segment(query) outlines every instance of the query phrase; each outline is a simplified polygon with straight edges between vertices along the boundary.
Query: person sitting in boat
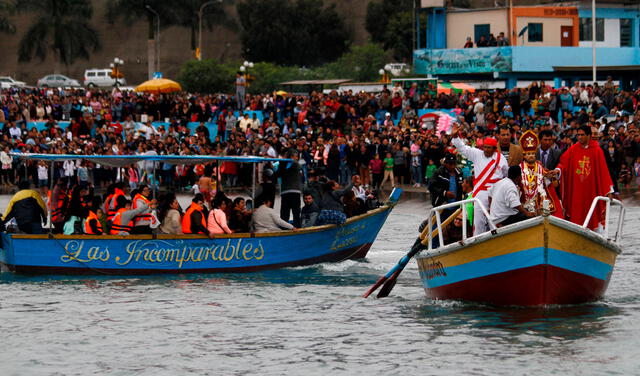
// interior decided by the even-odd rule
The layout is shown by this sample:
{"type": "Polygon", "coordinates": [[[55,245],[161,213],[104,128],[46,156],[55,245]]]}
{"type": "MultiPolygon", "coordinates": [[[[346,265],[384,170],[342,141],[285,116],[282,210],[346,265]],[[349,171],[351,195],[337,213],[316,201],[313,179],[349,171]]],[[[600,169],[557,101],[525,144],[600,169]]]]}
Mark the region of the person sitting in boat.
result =
{"type": "Polygon", "coordinates": [[[117,204],[117,196],[125,196],[125,186],[123,182],[119,182],[111,184],[107,188],[107,196],[104,202],[104,210],[107,216],[107,221],[112,221],[113,218],[117,210],[116,208],[117,204]]]}
{"type": "Polygon", "coordinates": [[[47,220],[47,209],[39,193],[31,188],[29,181],[23,181],[18,184],[19,190],[11,199],[2,218],[4,224],[15,218],[19,230],[28,234],[43,234],[42,222],[47,220]]]}
{"type": "Polygon", "coordinates": [[[232,233],[227,224],[227,217],[225,211],[227,208],[227,198],[221,195],[217,195],[214,199],[212,203],[212,210],[210,210],[208,217],[207,226],[208,232],[210,237],[213,238],[215,235],[228,233],[232,233]]]}
{"type": "Polygon", "coordinates": [[[293,225],[281,219],[278,213],[273,208],[274,200],[275,200],[274,196],[267,197],[263,196],[255,200],[261,204],[255,211],[252,216],[252,225],[254,232],[261,233],[276,232],[286,230],[298,230],[293,225]]]}
{"type": "Polygon", "coordinates": [[[463,236],[463,224],[467,224],[467,236],[470,236],[472,229],[471,224],[467,221],[463,221],[462,214],[461,212],[454,218],[453,222],[446,226],[443,230],[443,235],[444,245],[449,244],[457,242],[462,240],[463,236]]]}
{"type": "Polygon", "coordinates": [[[69,196],[67,190],[67,182],[63,179],[59,179],[51,194],[51,199],[49,207],[51,208],[51,222],[54,228],[52,232],[57,234],[62,233],[65,221],[65,217],[69,202],[69,196]]]}
{"type": "Polygon", "coordinates": [[[174,193],[168,193],[163,198],[162,203],[159,208],[159,219],[161,223],[158,231],[162,234],[183,234],[182,229],[182,211],[179,203],[174,193]]]}
{"type": "Polygon", "coordinates": [[[313,195],[309,193],[304,193],[303,199],[304,205],[301,210],[301,222],[303,228],[315,226],[320,210],[318,206],[314,201],[313,195]]]}
{"type": "Polygon", "coordinates": [[[150,208],[155,208],[157,203],[155,199],[149,201],[149,205],[142,203],[138,208],[132,209],[132,202],[123,196],[118,196],[116,200],[116,213],[111,221],[110,228],[110,235],[129,235],[133,229],[134,225],[134,217],[144,212],[150,208]]]}
{"type": "Polygon", "coordinates": [[[87,211],[83,226],[83,230],[84,234],[91,235],[100,235],[104,234],[102,225],[100,219],[104,214],[102,210],[98,204],[89,209],[84,209],[87,211]]]}
{"type": "Polygon", "coordinates": [[[351,191],[346,191],[343,197],[344,211],[345,215],[349,218],[366,213],[367,210],[363,201],[357,198],[353,190],[349,190],[351,191]]]}
{"type": "Polygon", "coordinates": [[[147,205],[147,209],[138,214],[134,219],[134,223],[133,234],[151,234],[152,232],[150,225],[152,220],[151,207],[149,198],[151,194],[151,189],[148,185],[140,185],[138,192],[134,196],[132,200],[132,209],[137,209],[143,205],[147,205]]]}
{"type": "Polygon", "coordinates": [[[522,172],[519,164],[508,168],[508,178],[503,179],[494,184],[489,191],[490,211],[490,219],[495,223],[497,227],[500,227],[519,222],[535,216],[535,214],[524,209],[520,199],[520,193],[519,186],[521,182],[522,172]]]}
{"type": "MultiPolygon", "coordinates": [[[[459,137],[458,126],[454,124],[452,128],[451,136],[453,137],[451,141],[456,148],[458,152],[472,162],[474,166],[474,186],[473,197],[478,199],[485,207],[489,207],[489,199],[488,190],[498,181],[507,175],[508,167],[507,159],[503,157],[501,153],[496,152],[498,144],[496,139],[491,137],[486,137],[483,141],[483,145],[482,150],[470,147],[459,137]]],[[[478,205],[474,205],[474,235],[480,234],[489,230],[487,219],[478,205]]]]}
{"type": "Polygon", "coordinates": [[[233,232],[237,232],[244,233],[250,232],[250,226],[252,211],[246,209],[246,200],[241,197],[236,197],[233,201],[232,205],[231,214],[229,217],[229,227],[233,232]]]}
{"type": "MultiPolygon", "coordinates": [[[[462,187],[463,177],[461,172],[456,166],[456,159],[455,155],[449,153],[444,156],[443,165],[436,170],[430,182],[429,187],[431,202],[434,207],[461,200],[463,192],[462,187]]],[[[442,218],[447,218],[458,208],[450,208],[442,211],[442,218]]]]}
{"type": "Polygon", "coordinates": [[[208,234],[207,221],[208,212],[204,204],[204,197],[200,192],[194,196],[191,204],[184,214],[182,221],[182,230],[184,234],[208,234]]]}
{"type": "Polygon", "coordinates": [[[524,197],[524,201],[523,205],[526,210],[536,215],[542,214],[543,203],[546,199],[549,203],[549,212],[553,215],[563,219],[563,210],[555,188],[558,184],[557,180],[553,171],[549,171],[543,167],[542,163],[536,160],[536,154],[539,144],[538,136],[529,129],[520,137],[519,142],[524,152],[524,161],[520,163],[522,174],[522,192],[524,197]]]}
{"type": "Polygon", "coordinates": [[[341,224],[345,222],[347,218],[344,212],[343,202],[341,200],[347,191],[351,191],[352,185],[351,185],[340,191],[340,186],[336,181],[330,180],[323,186],[323,191],[322,200],[320,204],[321,210],[318,219],[317,225],[334,224],[341,224]]]}

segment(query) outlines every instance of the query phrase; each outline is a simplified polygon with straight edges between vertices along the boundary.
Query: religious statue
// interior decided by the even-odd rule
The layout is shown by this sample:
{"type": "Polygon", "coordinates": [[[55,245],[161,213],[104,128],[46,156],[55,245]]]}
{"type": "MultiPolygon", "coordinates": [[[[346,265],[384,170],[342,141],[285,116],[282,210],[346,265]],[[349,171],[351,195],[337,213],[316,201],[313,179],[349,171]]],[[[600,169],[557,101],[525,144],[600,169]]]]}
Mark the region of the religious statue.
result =
{"type": "Polygon", "coordinates": [[[558,183],[555,172],[545,169],[540,161],[536,161],[536,154],[539,144],[539,140],[536,134],[528,129],[519,139],[520,145],[523,149],[524,159],[520,164],[522,172],[522,185],[523,205],[524,209],[536,215],[542,214],[543,208],[556,217],[564,218],[562,206],[556,192],[556,188],[558,183]],[[545,201],[548,202],[548,207],[546,207],[545,201]]]}

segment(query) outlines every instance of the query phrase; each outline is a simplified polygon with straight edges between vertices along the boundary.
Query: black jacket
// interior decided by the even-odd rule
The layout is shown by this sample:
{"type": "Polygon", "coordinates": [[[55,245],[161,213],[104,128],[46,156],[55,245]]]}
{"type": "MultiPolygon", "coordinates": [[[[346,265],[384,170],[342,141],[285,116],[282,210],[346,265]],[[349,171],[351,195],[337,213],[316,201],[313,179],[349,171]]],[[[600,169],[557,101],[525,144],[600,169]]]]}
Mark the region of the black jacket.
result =
{"type": "MultiPolygon", "coordinates": [[[[446,193],[449,189],[449,183],[450,173],[445,166],[442,166],[436,170],[432,179],[429,185],[429,189],[431,197],[431,202],[434,207],[445,204],[447,202],[446,193]]],[[[461,171],[457,168],[455,169],[456,189],[456,195],[455,200],[458,201],[462,199],[462,183],[463,177],[461,171]]]]}

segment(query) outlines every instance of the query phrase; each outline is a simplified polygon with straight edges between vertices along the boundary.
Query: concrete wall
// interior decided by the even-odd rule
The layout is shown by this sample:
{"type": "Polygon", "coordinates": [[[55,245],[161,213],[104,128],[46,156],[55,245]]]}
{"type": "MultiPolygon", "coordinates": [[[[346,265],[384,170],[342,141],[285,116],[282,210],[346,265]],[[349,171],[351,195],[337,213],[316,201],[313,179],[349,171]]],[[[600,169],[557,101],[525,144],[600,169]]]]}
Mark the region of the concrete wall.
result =
{"type": "Polygon", "coordinates": [[[561,26],[573,26],[573,20],[570,18],[555,18],[533,17],[516,17],[516,31],[518,32],[530,23],[542,23],[543,38],[542,42],[529,42],[528,37],[528,32],[525,32],[524,37],[524,44],[522,44],[522,37],[518,38],[518,45],[531,46],[561,46],[561,26]]]}
{"type": "Polygon", "coordinates": [[[500,9],[496,10],[488,10],[468,12],[463,11],[459,12],[448,12],[447,17],[447,47],[452,49],[463,48],[467,37],[474,39],[474,25],[479,24],[490,24],[490,32],[497,36],[501,31],[508,35],[508,14],[506,9],[500,9]]]}
{"type": "MultiPolygon", "coordinates": [[[[596,47],[620,47],[620,19],[604,19],[604,41],[596,41],[596,47]]],[[[580,47],[591,47],[592,43],[591,41],[580,41],[579,44],[580,47]]]]}

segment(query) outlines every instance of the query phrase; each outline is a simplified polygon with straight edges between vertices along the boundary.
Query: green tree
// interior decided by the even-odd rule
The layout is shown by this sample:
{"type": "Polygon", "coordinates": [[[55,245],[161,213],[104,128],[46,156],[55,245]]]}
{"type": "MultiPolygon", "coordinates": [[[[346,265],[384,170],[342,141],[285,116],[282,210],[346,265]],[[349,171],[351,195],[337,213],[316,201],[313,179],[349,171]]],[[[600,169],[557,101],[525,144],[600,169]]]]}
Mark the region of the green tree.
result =
{"type": "Polygon", "coordinates": [[[0,1],[0,32],[2,32],[10,34],[14,34],[16,30],[15,26],[7,16],[12,13],[14,8],[13,4],[6,1],[0,1]]]}
{"type": "Polygon", "coordinates": [[[62,63],[66,66],[73,64],[77,58],[89,59],[90,53],[100,49],[100,41],[96,30],[90,25],[93,9],[89,0],[22,0],[17,3],[18,10],[35,14],[35,21],[27,30],[20,42],[18,56],[20,62],[30,61],[34,56],[41,60],[45,59],[49,50],[55,52],[56,64],[62,63]]]}
{"type": "Polygon", "coordinates": [[[249,60],[270,62],[282,65],[288,65],[313,66],[334,60],[347,50],[349,43],[350,33],[342,19],[338,16],[334,5],[325,7],[322,0],[245,0],[237,4],[237,10],[242,27],[241,38],[243,45],[243,56],[249,60]]]}
{"type": "Polygon", "coordinates": [[[361,46],[352,46],[351,50],[334,62],[324,65],[316,70],[318,76],[325,78],[338,78],[351,79],[357,82],[363,82],[376,81],[380,79],[379,70],[385,66],[391,59],[388,53],[385,52],[381,45],[372,43],[361,46]]]}
{"type": "Polygon", "coordinates": [[[185,90],[189,92],[207,93],[226,92],[231,92],[235,77],[235,72],[239,63],[233,63],[222,64],[210,59],[206,59],[201,61],[192,60],[183,65],[179,76],[179,80],[185,90]]]}
{"type": "Polygon", "coordinates": [[[413,49],[414,9],[414,0],[381,0],[368,3],[365,23],[365,27],[371,36],[372,42],[381,43],[384,49],[393,51],[393,57],[399,61],[406,61],[411,59],[413,49]]]}

